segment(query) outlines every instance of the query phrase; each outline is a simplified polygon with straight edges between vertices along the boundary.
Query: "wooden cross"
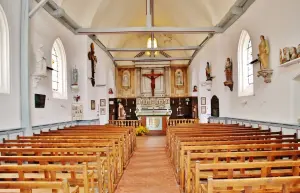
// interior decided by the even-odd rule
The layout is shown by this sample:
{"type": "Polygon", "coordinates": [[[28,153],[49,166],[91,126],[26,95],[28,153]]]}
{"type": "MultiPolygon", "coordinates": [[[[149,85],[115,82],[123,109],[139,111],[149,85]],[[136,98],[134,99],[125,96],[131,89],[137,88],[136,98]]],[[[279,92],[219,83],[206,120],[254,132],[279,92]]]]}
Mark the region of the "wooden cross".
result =
{"type": "Polygon", "coordinates": [[[90,59],[91,61],[92,78],[91,76],[90,80],[91,78],[91,83],[94,88],[95,84],[95,68],[97,61],[97,57],[95,56],[94,45],[92,42],[90,46],[91,50],[88,54],[89,61],[90,59]]]}
{"type": "Polygon", "coordinates": [[[149,78],[151,81],[151,86],[152,96],[154,96],[155,84],[155,79],[161,76],[163,76],[163,74],[161,73],[155,74],[153,68],[151,71],[151,74],[143,74],[143,76],[149,78]]]}

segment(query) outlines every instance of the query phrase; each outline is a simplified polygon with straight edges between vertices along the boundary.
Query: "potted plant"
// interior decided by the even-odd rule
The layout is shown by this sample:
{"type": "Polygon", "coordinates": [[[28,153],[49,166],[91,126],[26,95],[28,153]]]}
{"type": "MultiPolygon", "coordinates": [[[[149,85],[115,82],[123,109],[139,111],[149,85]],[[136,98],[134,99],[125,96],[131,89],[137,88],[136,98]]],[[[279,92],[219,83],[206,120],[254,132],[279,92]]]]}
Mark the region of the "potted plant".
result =
{"type": "Polygon", "coordinates": [[[140,126],[136,128],[136,136],[141,136],[146,135],[150,132],[149,131],[146,127],[142,126],[140,126]]]}

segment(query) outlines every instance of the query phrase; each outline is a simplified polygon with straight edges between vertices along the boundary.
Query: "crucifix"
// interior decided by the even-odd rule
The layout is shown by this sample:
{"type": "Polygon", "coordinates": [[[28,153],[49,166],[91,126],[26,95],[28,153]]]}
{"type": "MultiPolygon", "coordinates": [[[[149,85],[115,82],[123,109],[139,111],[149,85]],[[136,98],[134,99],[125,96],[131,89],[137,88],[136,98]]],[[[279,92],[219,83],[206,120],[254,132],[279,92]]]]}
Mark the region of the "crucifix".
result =
{"type": "Polygon", "coordinates": [[[88,54],[89,61],[90,59],[91,61],[92,78],[91,76],[90,80],[91,78],[91,83],[94,88],[95,84],[95,78],[94,73],[95,75],[95,69],[97,61],[97,57],[95,56],[94,45],[92,42],[90,46],[91,50],[88,54]]]}
{"type": "Polygon", "coordinates": [[[151,71],[151,74],[143,74],[143,76],[149,78],[151,81],[151,86],[152,96],[154,96],[155,84],[155,79],[161,76],[163,76],[163,74],[161,73],[155,74],[153,68],[151,71]]]}

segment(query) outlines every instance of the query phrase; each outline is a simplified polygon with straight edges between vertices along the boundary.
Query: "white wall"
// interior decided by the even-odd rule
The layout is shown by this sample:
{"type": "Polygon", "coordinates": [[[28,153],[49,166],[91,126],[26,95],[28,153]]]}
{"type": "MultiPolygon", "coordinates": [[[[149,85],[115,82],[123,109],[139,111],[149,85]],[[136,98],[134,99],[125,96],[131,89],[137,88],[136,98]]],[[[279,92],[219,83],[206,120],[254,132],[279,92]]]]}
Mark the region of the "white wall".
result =
{"type": "Polygon", "coordinates": [[[21,125],[20,94],[20,36],[21,38],[20,29],[21,1],[4,0],[0,0],[0,3],[4,10],[5,11],[9,27],[10,45],[10,68],[11,72],[10,77],[11,84],[10,85],[10,94],[0,94],[0,130],[19,128],[21,125]]]}
{"type": "MultiPolygon", "coordinates": [[[[297,46],[300,42],[300,23],[298,19],[300,15],[298,9],[300,6],[300,1],[296,0],[290,0],[283,3],[281,0],[272,0],[272,4],[268,1],[256,1],[239,20],[228,29],[225,33],[214,36],[200,52],[193,62],[191,68],[195,68],[196,64],[205,68],[206,63],[203,61],[209,61],[212,66],[212,75],[217,77],[213,80],[212,95],[217,95],[220,100],[220,116],[267,121],[286,123],[296,123],[296,118],[293,114],[294,108],[300,107],[294,107],[293,96],[295,87],[293,83],[293,78],[300,74],[300,66],[291,66],[287,68],[278,67],[279,63],[279,49],[288,46],[297,46]],[[260,35],[264,35],[269,40],[270,48],[270,65],[274,72],[272,78],[272,83],[268,84],[264,83],[263,78],[254,76],[254,86],[255,96],[243,97],[238,97],[237,86],[238,81],[237,72],[237,53],[240,34],[243,29],[247,30],[251,37],[253,48],[253,57],[257,56],[260,35]],[[232,93],[227,86],[226,88],[223,83],[225,80],[224,67],[227,56],[233,59],[233,71],[234,89],[232,93]],[[243,101],[247,101],[246,105],[241,104],[243,101]]],[[[254,69],[255,75],[260,67],[255,64],[254,69]]]]}
{"type": "MultiPolygon", "coordinates": [[[[88,58],[88,53],[90,50],[90,44],[92,41],[86,36],[79,36],[75,35],[66,28],[44,10],[39,10],[31,21],[31,72],[33,73],[35,65],[34,53],[40,44],[44,46],[43,48],[47,61],[48,66],[51,66],[51,50],[55,39],[59,37],[63,43],[67,59],[67,79],[68,99],[56,99],[52,97],[52,92],[51,71],[48,72],[48,77],[41,81],[36,88],[32,88],[32,125],[39,125],[70,121],[72,120],[71,113],[71,106],[74,101],[73,96],[79,95],[81,98],[79,102],[84,105],[84,120],[89,120],[98,119],[97,107],[99,103],[100,97],[104,97],[108,100],[107,96],[100,96],[100,94],[108,94],[97,87],[92,87],[91,82],[88,78],[91,77],[91,62],[88,58]],[[72,92],[70,86],[72,77],[71,73],[74,66],[79,70],[79,92],[72,92]],[[40,109],[34,108],[34,94],[47,94],[45,108],[40,109]],[[91,110],[91,100],[96,100],[96,110],[91,110]]],[[[107,84],[108,75],[111,69],[114,77],[114,67],[111,61],[105,53],[95,44],[95,52],[98,60],[95,77],[96,77],[96,84],[107,84]]],[[[103,123],[109,122],[108,120],[104,120],[105,116],[103,119],[103,123]]],[[[107,105],[107,112],[108,110],[108,103],[107,105]]]]}
{"type": "MultiPolygon", "coordinates": [[[[86,43],[86,36],[76,36],[62,25],[45,11],[41,8],[31,20],[31,53],[31,75],[35,69],[35,53],[38,49],[40,44],[42,44],[46,59],[47,65],[51,67],[51,52],[54,41],[58,38],[60,38],[63,44],[65,50],[67,63],[67,85],[68,99],[56,99],[52,97],[52,89],[51,70],[46,74],[49,76],[41,81],[36,88],[32,87],[32,94],[31,92],[32,100],[32,124],[37,125],[61,122],[70,121],[72,120],[71,115],[71,105],[73,101],[73,94],[70,87],[71,83],[71,74],[73,66],[79,67],[79,77],[83,76],[82,71],[84,71],[86,60],[86,51],[85,47],[86,43]],[[45,108],[38,109],[34,107],[34,94],[46,94],[46,101],[45,108]]],[[[82,89],[85,85],[80,81],[80,86],[82,89]]]]}

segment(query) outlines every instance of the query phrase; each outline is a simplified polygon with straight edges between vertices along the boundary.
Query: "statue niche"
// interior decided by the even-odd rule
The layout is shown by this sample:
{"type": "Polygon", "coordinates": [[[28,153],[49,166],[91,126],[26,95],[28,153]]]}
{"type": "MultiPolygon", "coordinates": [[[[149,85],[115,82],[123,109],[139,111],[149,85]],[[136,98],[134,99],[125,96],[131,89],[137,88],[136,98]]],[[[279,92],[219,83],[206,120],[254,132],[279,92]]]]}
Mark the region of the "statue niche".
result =
{"type": "Polygon", "coordinates": [[[123,71],[122,78],[122,87],[125,89],[129,89],[131,84],[130,83],[130,72],[128,70],[124,70],[126,71],[123,71]]]}
{"type": "Polygon", "coordinates": [[[178,86],[183,86],[184,85],[183,76],[183,71],[181,69],[177,69],[175,73],[175,85],[178,86]]]}
{"type": "Polygon", "coordinates": [[[228,86],[232,92],[233,90],[233,86],[232,71],[232,62],[230,58],[227,58],[225,66],[225,70],[224,70],[226,78],[226,81],[224,82],[224,86],[228,86]]]}

